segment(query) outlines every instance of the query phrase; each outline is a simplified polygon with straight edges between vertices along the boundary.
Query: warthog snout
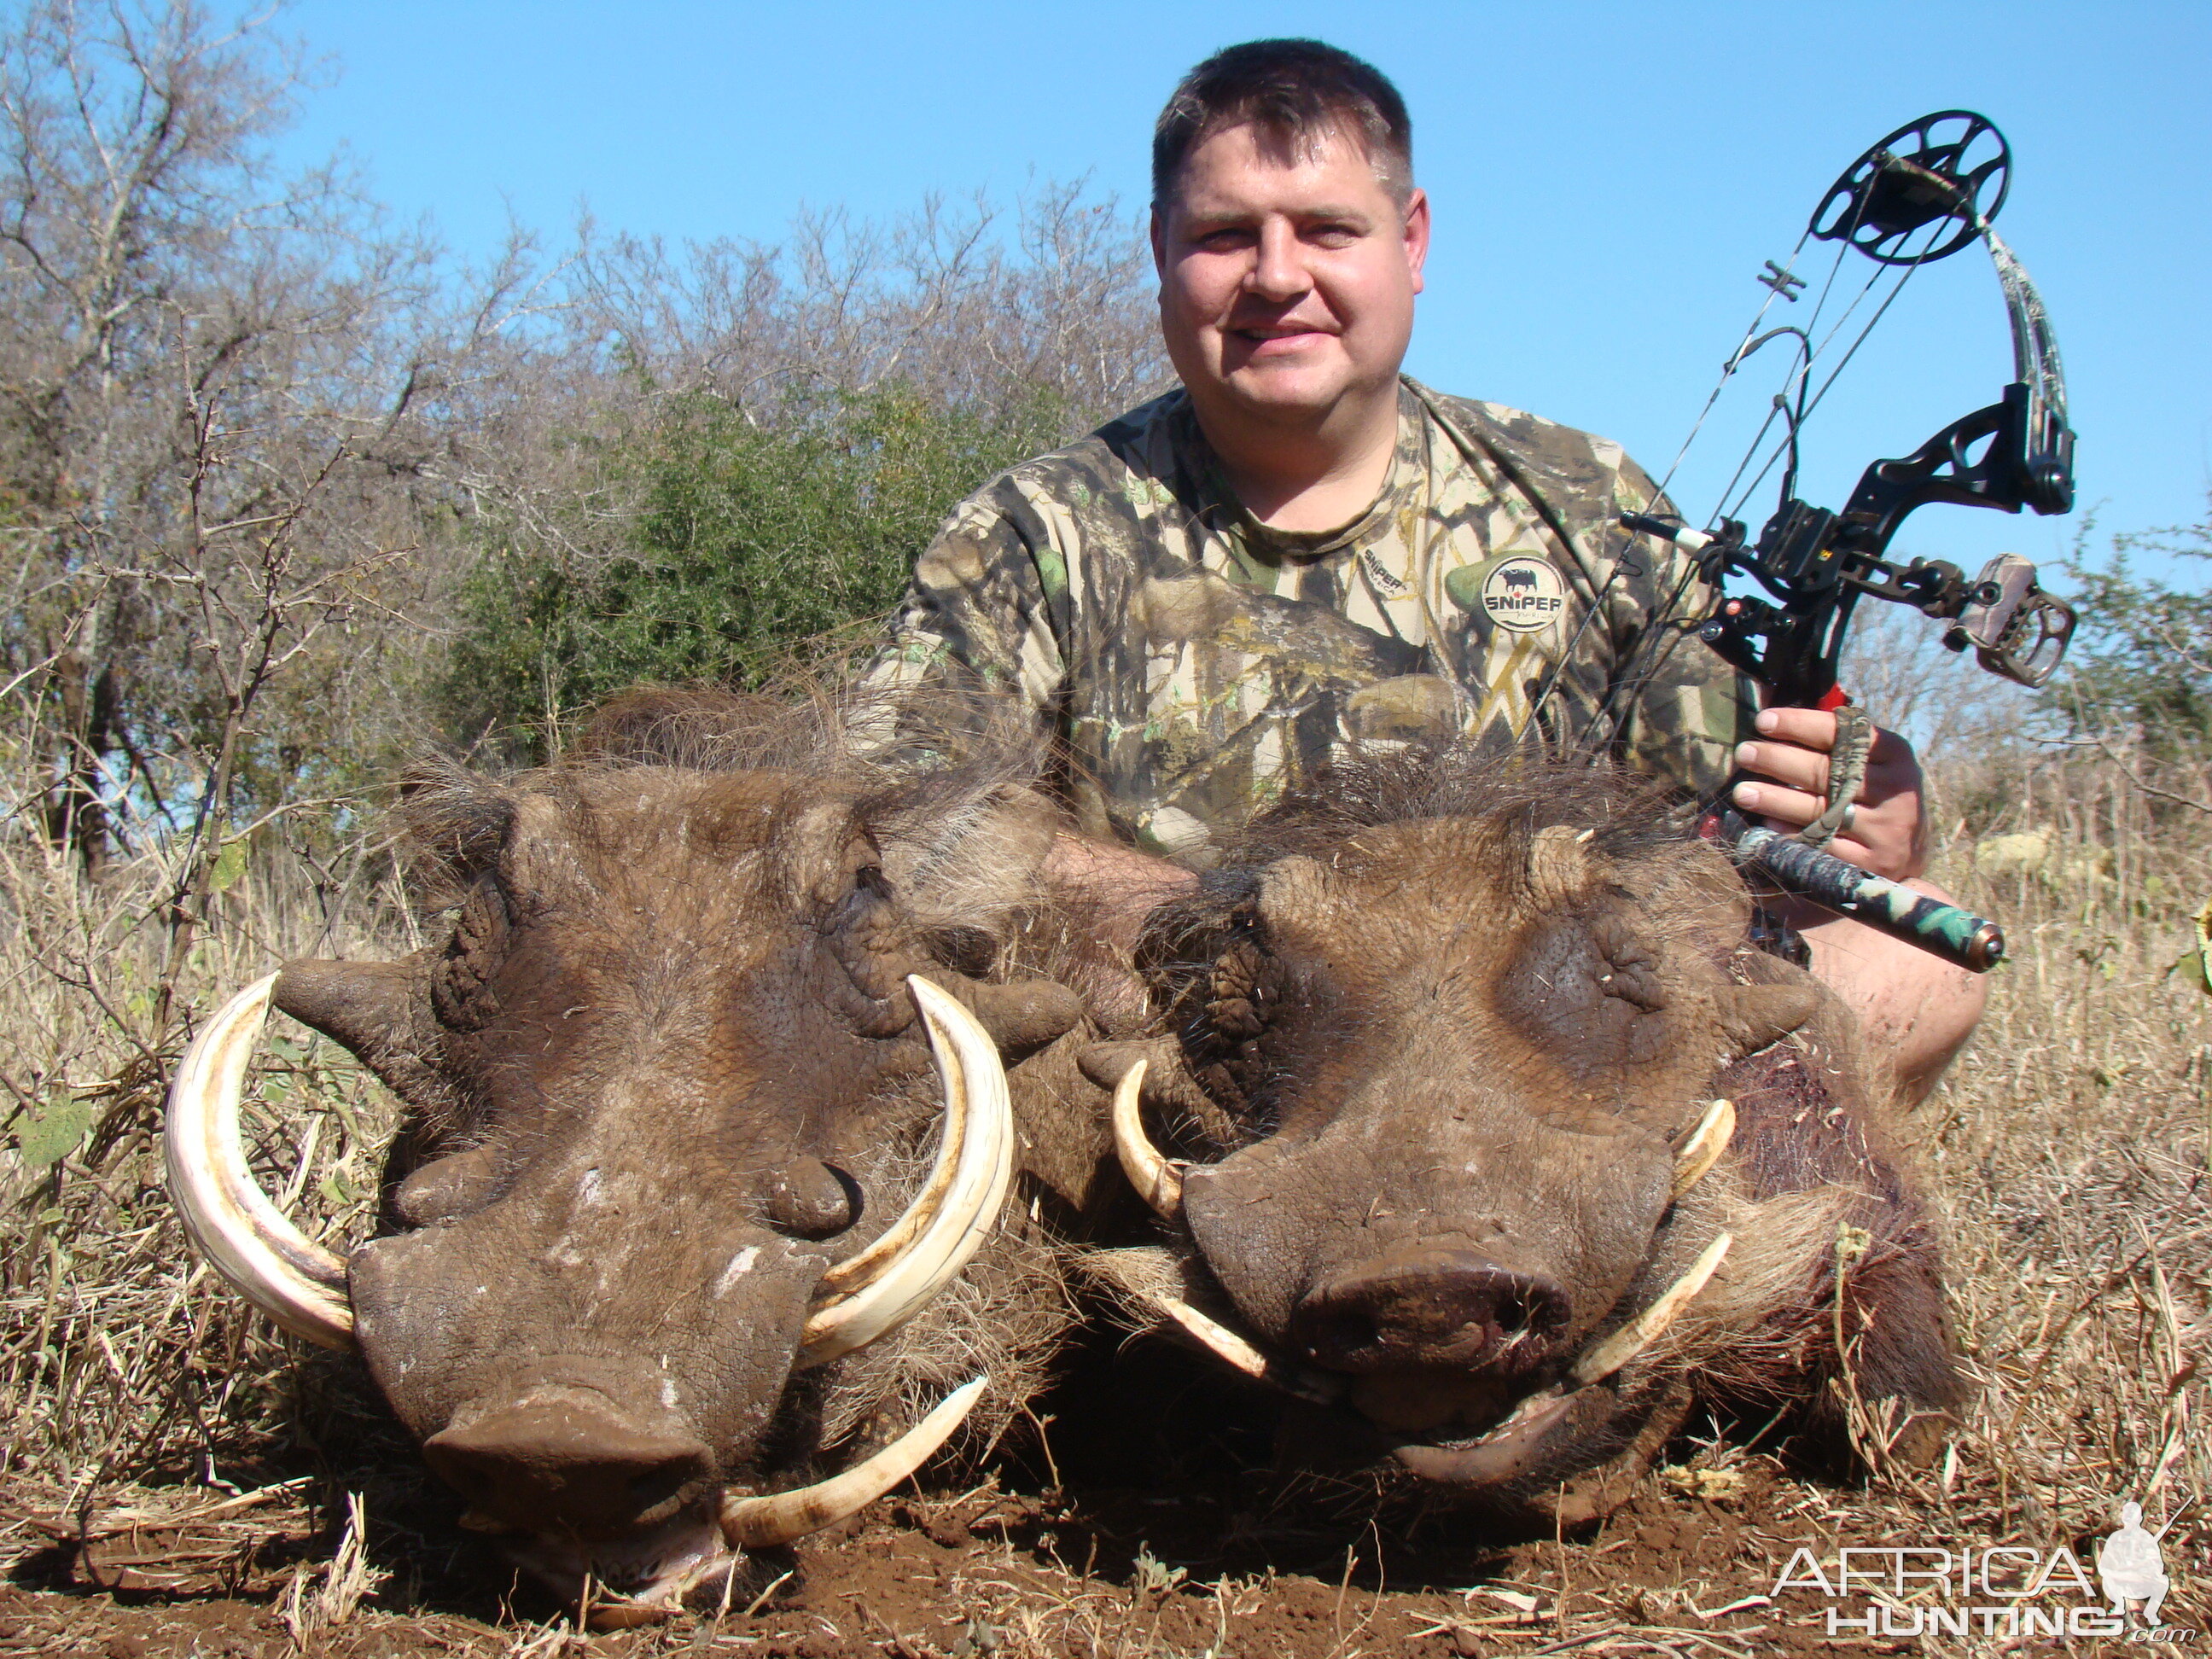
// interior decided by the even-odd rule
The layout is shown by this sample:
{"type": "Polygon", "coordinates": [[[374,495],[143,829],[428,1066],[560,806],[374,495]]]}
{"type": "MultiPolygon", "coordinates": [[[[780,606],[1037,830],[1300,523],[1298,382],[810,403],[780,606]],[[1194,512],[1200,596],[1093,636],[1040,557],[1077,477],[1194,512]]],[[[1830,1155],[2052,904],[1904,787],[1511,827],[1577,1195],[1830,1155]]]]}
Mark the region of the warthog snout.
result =
{"type": "Polygon", "coordinates": [[[704,1487],[714,1472],[709,1447],[687,1434],[643,1426],[593,1390],[540,1389],[427,1439],[423,1454],[434,1470],[483,1514],[512,1526],[586,1537],[606,1537],[663,1519],[704,1487]]]}
{"type": "Polygon", "coordinates": [[[1514,1269],[1474,1250],[1431,1246],[1404,1249],[1335,1270],[1309,1289],[1291,1311],[1291,1338],[1308,1358],[1334,1370],[1364,1373],[1417,1366],[1482,1367],[1510,1373],[1530,1370],[1549,1357],[1571,1322],[1571,1307],[1566,1288],[1546,1274],[1514,1269]]]}

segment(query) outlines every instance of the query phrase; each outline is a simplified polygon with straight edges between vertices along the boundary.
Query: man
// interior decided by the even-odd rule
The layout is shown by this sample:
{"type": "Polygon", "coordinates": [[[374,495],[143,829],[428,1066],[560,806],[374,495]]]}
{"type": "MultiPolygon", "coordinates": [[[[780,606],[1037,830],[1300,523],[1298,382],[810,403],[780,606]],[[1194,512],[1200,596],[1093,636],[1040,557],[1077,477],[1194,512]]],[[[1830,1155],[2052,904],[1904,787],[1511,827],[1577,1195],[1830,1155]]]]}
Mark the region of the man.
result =
{"type": "MultiPolygon", "coordinates": [[[[1396,90],[1369,64],[1317,41],[1269,40],[1226,49],[1191,71],[1163,112],[1154,137],[1152,231],[1164,341],[1182,385],[1069,448],[1012,470],[959,507],[921,560],[892,646],[871,676],[881,688],[939,680],[1013,688],[1064,744],[1081,836],[1062,839],[1055,871],[1114,905],[1129,930],[1150,905],[1188,884],[1217,831],[1233,829],[1352,742],[1468,735],[1486,746],[1604,747],[1708,799],[1740,768],[1735,804],[1793,830],[1823,811],[1832,714],[1753,708],[1746,684],[1693,637],[1714,596],[1680,554],[1619,530],[1617,514],[1650,507],[1654,486],[1614,445],[1512,410],[1439,396],[1401,376],[1430,239],[1431,204],[1412,180],[1409,120],[1396,90]]],[[[1855,1006],[1908,1086],[1925,1090],[1970,1031],[1982,1006],[1980,981],[1854,922],[1808,908],[1798,915],[1818,972],[1855,1006]]],[[[1917,878],[1925,860],[1918,768],[1907,744],[1881,733],[1836,854],[1895,879],[1917,878]]]]}

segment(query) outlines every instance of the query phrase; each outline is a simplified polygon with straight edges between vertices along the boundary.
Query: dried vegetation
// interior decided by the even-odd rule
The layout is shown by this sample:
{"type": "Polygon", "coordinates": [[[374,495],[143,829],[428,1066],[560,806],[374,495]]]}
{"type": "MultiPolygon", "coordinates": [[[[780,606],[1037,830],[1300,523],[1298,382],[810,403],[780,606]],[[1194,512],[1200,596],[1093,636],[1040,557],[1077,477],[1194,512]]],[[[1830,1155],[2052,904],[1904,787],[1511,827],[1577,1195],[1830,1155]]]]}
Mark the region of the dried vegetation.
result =
{"type": "MultiPolygon", "coordinates": [[[[1784,1428],[1712,1425],[1679,1443],[1629,1510],[1587,1538],[1489,1540],[1437,1516],[1363,1522],[1357,1494],[1273,1484],[1234,1468],[1265,1456],[1247,1425],[1234,1457],[1200,1444],[1259,1409],[1146,1349],[1105,1360],[1110,1385],[1064,1400],[1029,1454],[969,1492],[882,1505],[857,1532],[808,1547],[805,1573],[713,1627],[629,1633],[623,1645],[713,1644],[743,1652],[1064,1653],[1775,1651],[1826,1634],[1817,1592],[1715,1613],[1766,1592],[1795,1548],[1903,1543],[2088,1547],[2132,1497],[2167,1534],[2171,1623],[2212,1621],[2204,1358],[2212,1294],[2212,1054],[2205,999],[2175,965],[2192,944],[2187,916],[2212,889],[2212,826],[2143,793],[2109,757],[1999,746],[1937,775],[1942,873],[1969,902],[2005,921],[2014,946],[1978,1038],[1920,1119],[1921,1139],[1952,1212],[1951,1283],[1983,1394],[1954,1449],[1938,1466],[1846,1486],[1794,1460],[1784,1428]],[[1149,1419],[1127,1455],[1100,1457],[1095,1443],[1134,1406],[1149,1419]]],[[[159,1089],[181,1037],[155,1018],[167,955],[161,902],[174,879],[157,853],[111,864],[98,883],[31,837],[4,843],[6,1085],[13,1103],[1,1166],[0,1419],[8,1424],[0,1538],[13,1563],[0,1616],[39,1645],[94,1651],[117,1631],[182,1647],[216,1627],[250,1644],[351,1653],[420,1642],[487,1652],[557,1650],[568,1626],[517,1592],[452,1518],[349,1363],[298,1351],[191,1262],[161,1193],[155,1136],[159,1089]]],[[[404,950],[413,924],[373,849],[315,857],[270,842],[224,875],[177,988],[179,1006],[199,1010],[289,955],[404,950]]],[[[343,1055],[298,1033],[275,1041],[249,1115],[264,1179],[333,1241],[368,1226],[390,1105],[343,1055]]],[[[1984,1638],[1923,1639],[1923,1651],[1976,1651],[1984,1638]]]]}
{"type": "MultiPolygon", "coordinates": [[[[98,8],[26,4],[0,49],[0,532],[10,580],[0,647],[0,1652],[564,1653],[587,1644],[465,1534],[350,1362],[296,1349],[191,1261],[162,1192],[155,1138],[161,1089],[192,1024],[228,992],[295,954],[391,956],[416,926],[350,793],[417,732],[470,559],[490,545],[588,577],[629,550],[638,481],[606,465],[610,446],[687,398],[773,426],[818,381],[857,396],[892,386],[989,415],[1049,390],[1074,420],[1125,404],[1158,373],[1137,251],[1110,206],[1048,190],[1005,237],[985,210],[933,207],[896,230],[813,219],[784,244],[688,250],[588,235],[559,258],[522,240],[489,270],[457,279],[328,174],[274,178],[264,143],[301,83],[185,3],[98,8]]],[[[720,1619],[596,1639],[599,1650],[927,1656],[1773,1653],[1823,1644],[1822,1598],[1763,1599],[1792,1550],[1881,1544],[2083,1546],[2133,1497],[2167,1533],[2172,1623],[2212,1626],[2212,1456],[2203,1361],[2212,1334],[2212,1006],[2176,967],[2212,882],[2212,813],[2204,776],[2115,744],[2042,752],[1905,650],[1862,662],[1851,681],[1937,755],[1939,872],[2013,938],[1983,1031],[1919,1121],[1952,1219],[1951,1283],[1984,1391],[1948,1458],[1844,1486],[1795,1460],[1784,1425],[1705,1425],[1623,1511],[1586,1537],[1495,1540],[1435,1515],[1370,1520],[1364,1494],[1266,1475],[1272,1407],[1208,1382],[1176,1354],[1106,1347],[974,1488],[890,1502],[764,1575],[759,1601],[720,1619]]],[[[272,1040],[247,1115],[261,1176],[313,1231],[351,1240],[368,1227],[392,1106],[348,1058],[295,1030],[272,1040]]],[[[1943,1655],[1999,1645],[1981,1635],[1887,1644],[1943,1655]]],[[[2154,656],[2203,667],[2160,634],[2154,656]]]]}

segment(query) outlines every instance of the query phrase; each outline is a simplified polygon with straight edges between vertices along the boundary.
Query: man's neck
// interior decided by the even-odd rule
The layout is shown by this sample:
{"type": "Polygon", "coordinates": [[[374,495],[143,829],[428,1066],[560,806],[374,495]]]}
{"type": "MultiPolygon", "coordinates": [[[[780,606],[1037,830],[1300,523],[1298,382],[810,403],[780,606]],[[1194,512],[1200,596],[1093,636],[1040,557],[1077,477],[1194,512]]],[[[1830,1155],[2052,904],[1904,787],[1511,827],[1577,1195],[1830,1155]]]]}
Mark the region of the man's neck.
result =
{"type": "Polygon", "coordinates": [[[1398,433],[1398,389],[1394,380],[1381,396],[1364,400],[1356,410],[1340,404],[1317,427],[1261,422],[1245,410],[1217,412],[1212,419],[1202,405],[1196,408],[1199,422],[1242,504],[1261,524],[1288,533],[1308,534],[1333,530],[1355,520],[1371,505],[1389,477],[1398,433]]]}

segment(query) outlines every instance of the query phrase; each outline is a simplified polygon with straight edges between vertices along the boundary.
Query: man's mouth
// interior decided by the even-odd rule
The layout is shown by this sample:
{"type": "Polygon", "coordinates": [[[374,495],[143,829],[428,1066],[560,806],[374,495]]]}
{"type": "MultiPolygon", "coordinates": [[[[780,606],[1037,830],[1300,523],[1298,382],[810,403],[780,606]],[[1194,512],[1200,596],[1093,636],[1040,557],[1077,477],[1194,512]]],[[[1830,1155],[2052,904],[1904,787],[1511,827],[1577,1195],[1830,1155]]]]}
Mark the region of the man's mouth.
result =
{"type": "Polygon", "coordinates": [[[1334,331],[1316,325],[1299,323],[1233,326],[1225,331],[1260,354],[1293,349],[1334,336],[1334,331]]]}

